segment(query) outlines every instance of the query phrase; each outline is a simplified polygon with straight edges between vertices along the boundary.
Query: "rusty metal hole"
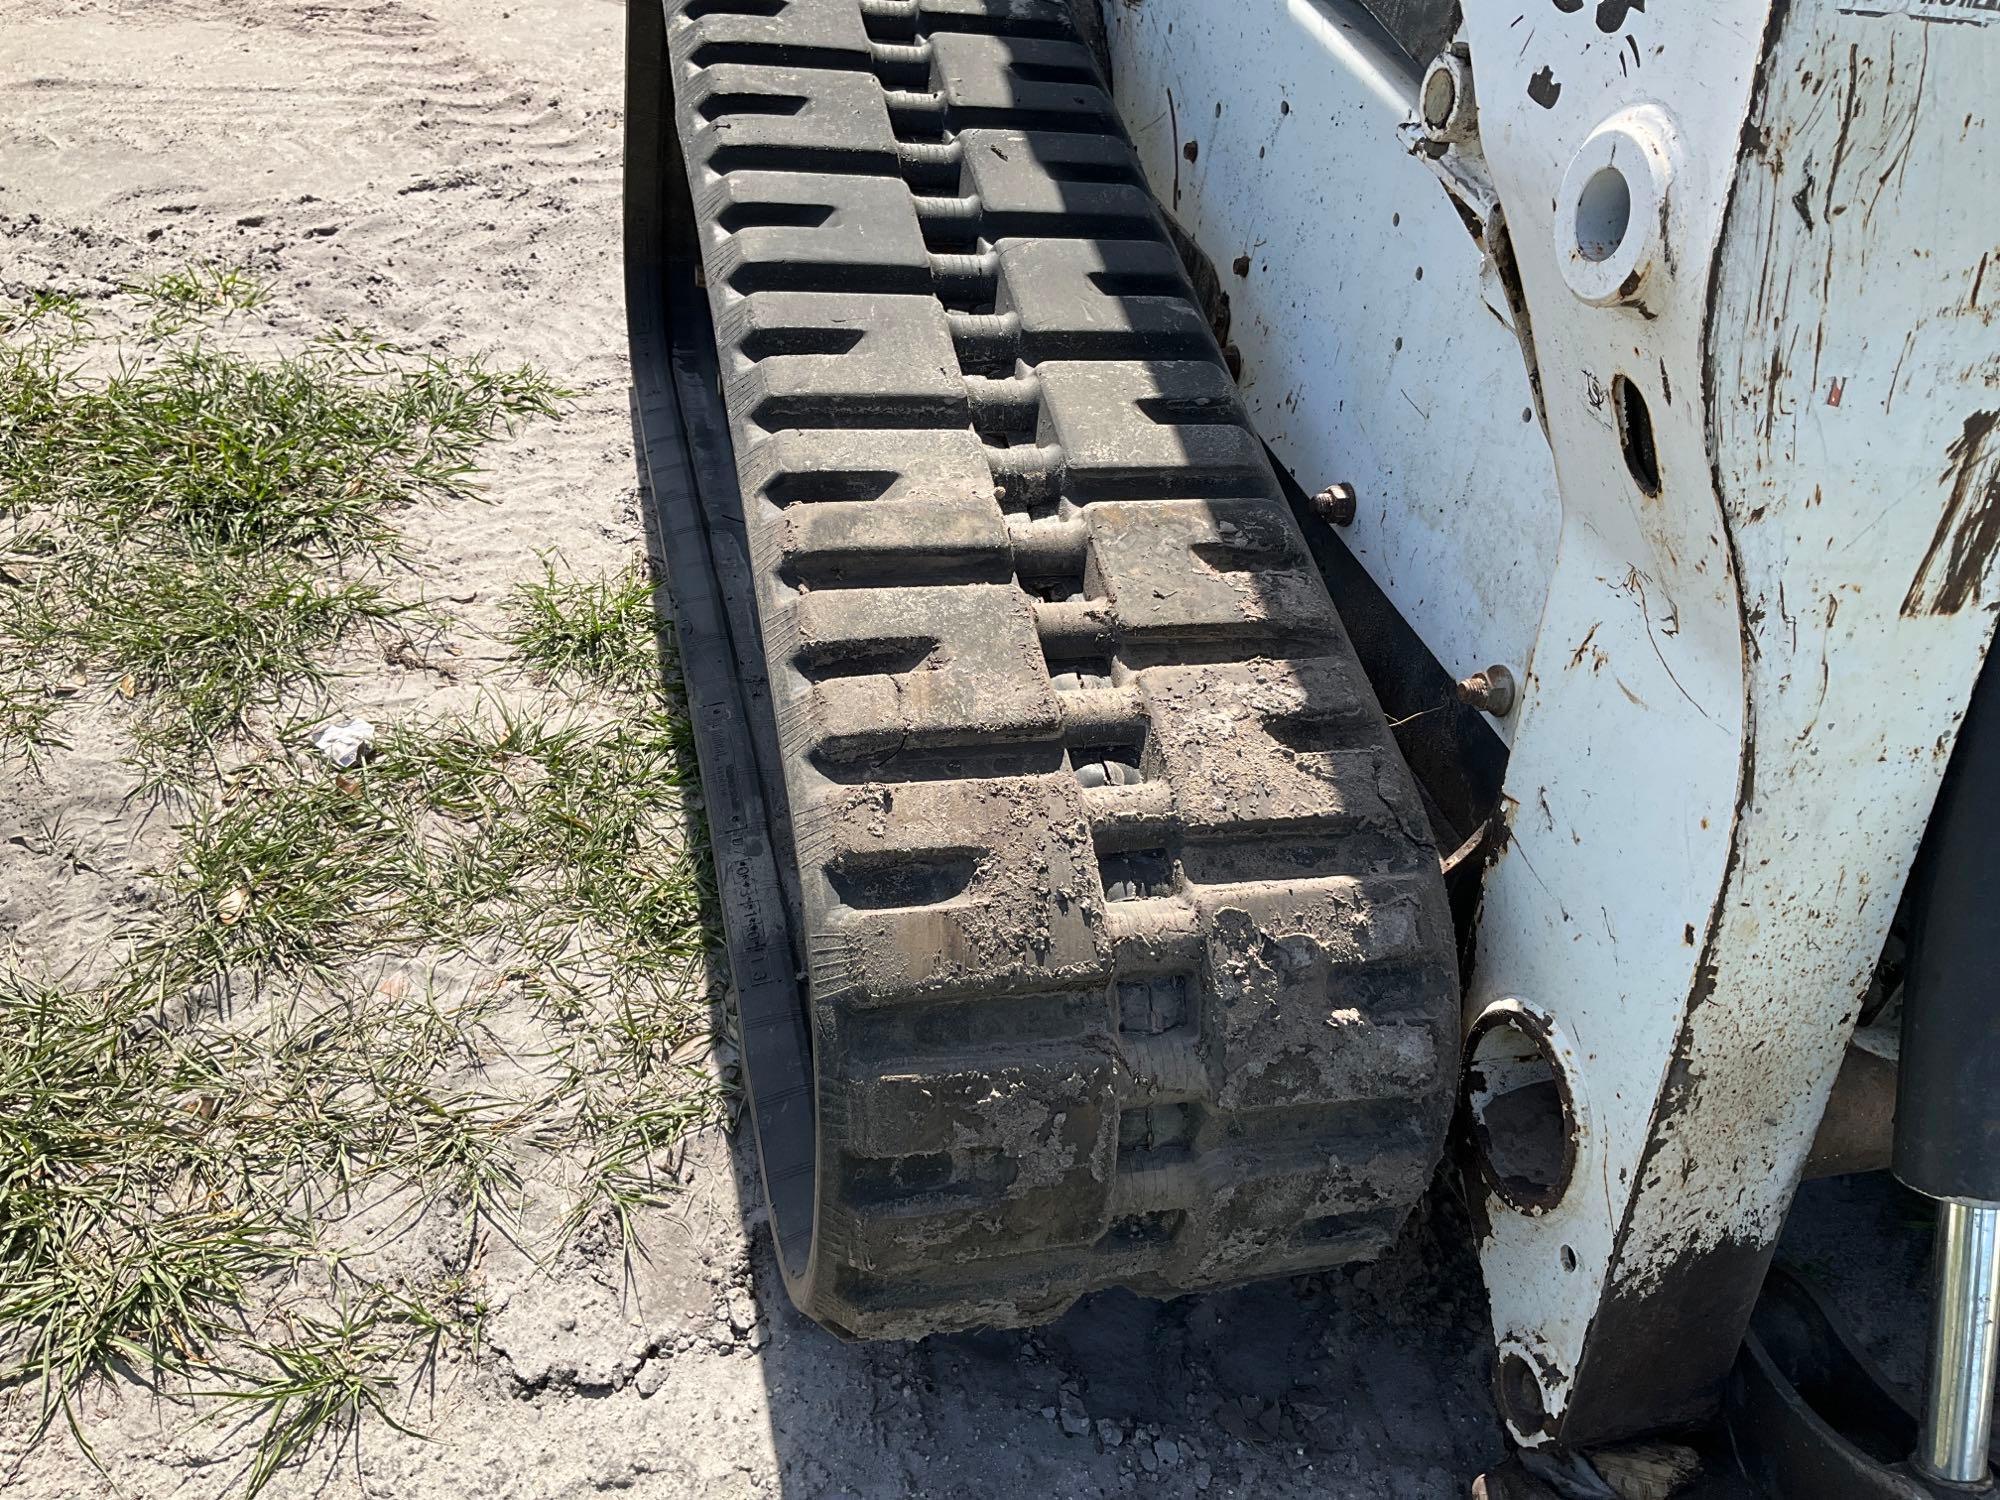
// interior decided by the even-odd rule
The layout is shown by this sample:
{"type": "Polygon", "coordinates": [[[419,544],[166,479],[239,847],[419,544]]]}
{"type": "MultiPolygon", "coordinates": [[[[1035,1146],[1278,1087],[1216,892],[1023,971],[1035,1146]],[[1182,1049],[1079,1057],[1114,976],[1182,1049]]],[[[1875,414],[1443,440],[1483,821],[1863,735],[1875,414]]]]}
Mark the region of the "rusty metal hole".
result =
{"type": "Polygon", "coordinates": [[[1470,1039],[1464,1093],[1479,1169],[1492,1190],[1509,1205],[1525,1213],[1544,1212],[1559,1203],[1575,1167],[1575,1119],[1568,1086],[1541,1023],[1525,1012],[1501,1009],[1480,1018],[1470,1039]]]}
{"type": "Polygon", "coordinates": [[[1544,1432],[1548,1423],[1548,1414],[1540,1383],[1533,1366],[1519,1353],[1510,1351],[1501,1356],[1497,1384],[1502,1412],[1518,1433],[1525,1437],[1544,1432]]]}
{"type": "Polygon", "coordinates": [[[1596,171],[1585,183],[1577,199],[1574,225],[1578,253],[1587,261],[1602,262],[1614,255],[1624,241],[1631,225],[1632,197],[1630,183],[1616,166],[1605,166],[1596,171]]]}
{"type": "Polygon", "coordinates": [[[1657,497],[1661,490],[1661,475],[1653,425],[1644,395],[1632,381],[1621,374],[1614,378],[1613,394],[1619,439],[1629,473],[1642,492],[1649,497],[1657,497]]]}

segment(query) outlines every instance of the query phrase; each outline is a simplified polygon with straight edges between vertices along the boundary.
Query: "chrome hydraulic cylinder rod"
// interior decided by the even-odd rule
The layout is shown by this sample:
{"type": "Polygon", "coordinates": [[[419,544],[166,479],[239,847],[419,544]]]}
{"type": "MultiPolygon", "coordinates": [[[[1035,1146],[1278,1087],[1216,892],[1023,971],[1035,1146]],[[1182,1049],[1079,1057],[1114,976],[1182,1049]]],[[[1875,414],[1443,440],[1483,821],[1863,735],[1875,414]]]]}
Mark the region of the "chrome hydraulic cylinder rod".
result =
{"type": "Polygon", "coordinates": [[[1973,1486],[1988,1482],[1996,1355],[2000,1340],[2000,1203],[1941,1202],[1937,1232],[1936,1281],[1927,1401],[1915,1462],[1925,1474],[1948,1483],[1973,1486]]]}

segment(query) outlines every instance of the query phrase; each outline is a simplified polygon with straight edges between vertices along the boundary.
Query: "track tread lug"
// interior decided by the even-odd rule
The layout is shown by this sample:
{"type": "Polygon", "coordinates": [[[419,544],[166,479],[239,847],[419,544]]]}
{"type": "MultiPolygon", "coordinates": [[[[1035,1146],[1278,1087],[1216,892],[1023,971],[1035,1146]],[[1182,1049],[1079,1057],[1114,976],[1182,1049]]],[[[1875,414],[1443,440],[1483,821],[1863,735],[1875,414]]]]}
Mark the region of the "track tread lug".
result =
{"type": "MultiPolygon", "coordinates": [[[[1160,1295],[1371,1256],[1390,1242],[1438,1160],[1453,1091],[1458,997],[1450,917],[1418,795],[1298,533],[1104,90],[1060,0],[667,0],[673,90],[720,357],[803,911],[819,1137],[816,1222],[781,1225],[793,1298],[842,1334],[893,1337],[1047,1319],[1088,1289],[1117,1284],[1160,1295]]],[[[807,1168],[795,1153],[765,1163],[789,1183],[807,1168]]]]}

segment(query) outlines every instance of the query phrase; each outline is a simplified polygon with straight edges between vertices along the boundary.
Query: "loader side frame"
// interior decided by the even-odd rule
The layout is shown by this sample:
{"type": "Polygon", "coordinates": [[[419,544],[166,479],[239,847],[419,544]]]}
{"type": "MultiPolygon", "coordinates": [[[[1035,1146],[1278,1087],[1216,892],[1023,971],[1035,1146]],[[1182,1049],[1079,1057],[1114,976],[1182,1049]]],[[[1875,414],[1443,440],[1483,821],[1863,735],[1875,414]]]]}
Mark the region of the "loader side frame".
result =
{"type": "Polygon", "coordinates": [[[2000,453],[1992,419],[1990,194],[1995,158],[1982,83],[2000,63],[2000,15],[1932,0],[1469,8],[1429,119],[1359,2],[1303,0],[1229,11],[1188,0],[1106,7],[1118,99],[1157,189],[1226,277],[1246,392],[1279,455],[1357,485],[1353,551],[1454,675],[1506,664],[1522,692],[1499,726],[1510,743],[1499,847],[1483,883],[1464,1022],[1502,1041],[1469,1080],[1471,1098],[1545,1099],[1568,1166],[1512,1203],[1474,1172],[1505,1416],[1523,1444],[1600,1443],[1707,1411],[1734,1354],[1888,931],[1993,630],[2000,453]],[[1505,379],[1495,363],[1502,331],[1519,353],[1505,379]]]}

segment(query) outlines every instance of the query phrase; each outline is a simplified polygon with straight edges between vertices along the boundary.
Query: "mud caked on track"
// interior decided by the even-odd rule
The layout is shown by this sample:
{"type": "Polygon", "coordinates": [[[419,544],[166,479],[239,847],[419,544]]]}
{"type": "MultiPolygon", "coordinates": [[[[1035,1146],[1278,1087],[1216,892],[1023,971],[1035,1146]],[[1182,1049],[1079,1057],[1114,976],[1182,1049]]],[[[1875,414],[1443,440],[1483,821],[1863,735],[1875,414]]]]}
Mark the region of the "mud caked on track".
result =
{"type": "Polygon", "coordinates": [[[637,378],[680,369],[680,421],[698,434],[727,413],[741,498],[711,478],[700,495],[711,551],[747,552],[756,602],[737,622],[761,638],[765,771],[808,977],[810,1028],[761,1014],[746,1022],[746,1067],[793,1297],[828,1326],[867,1337],[1037,1322],[1103,1285],[1164,1294],[1369,1258],[1388,1245],[1437,1166],[1455,1084],[1456,970],[1442,878],[1419,798],[1256,437],[1065,3],[701,3],[633,14],[635,162],[627,189],[658,217],[633,285],[665,310],[635,317],[637,378]],[[719,363],[706,373],[708,331],[686,288],[705,283],[719,363]]]}

